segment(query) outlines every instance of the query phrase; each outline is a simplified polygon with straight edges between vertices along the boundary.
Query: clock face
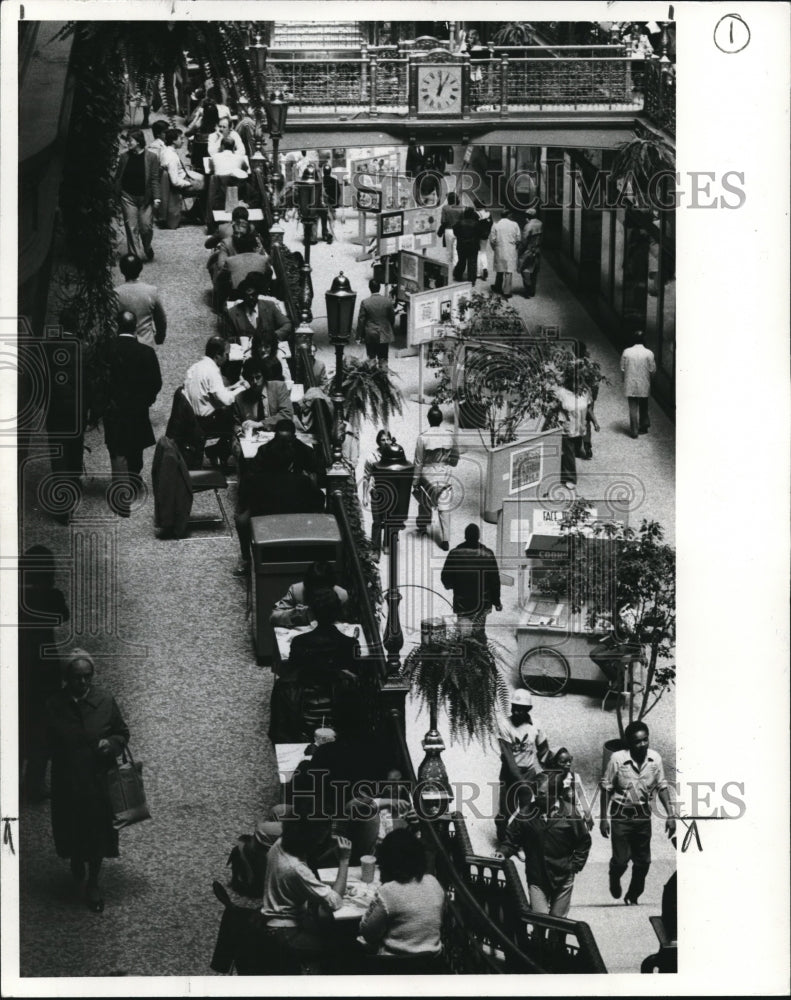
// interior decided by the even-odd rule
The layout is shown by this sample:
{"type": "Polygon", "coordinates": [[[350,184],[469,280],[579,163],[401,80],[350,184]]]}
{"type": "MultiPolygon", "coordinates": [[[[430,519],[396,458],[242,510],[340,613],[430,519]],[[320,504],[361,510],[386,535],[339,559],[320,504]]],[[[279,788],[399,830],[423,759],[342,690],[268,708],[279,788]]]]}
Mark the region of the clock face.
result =
{"type": "Polygon", "coordinates": [[[461,66],[438,64],[436,65],[419,67],[417,81],[418,94],[417,107],[419,113],[430,114],[438,114],[461,113],[462,105],[461,66]]]}

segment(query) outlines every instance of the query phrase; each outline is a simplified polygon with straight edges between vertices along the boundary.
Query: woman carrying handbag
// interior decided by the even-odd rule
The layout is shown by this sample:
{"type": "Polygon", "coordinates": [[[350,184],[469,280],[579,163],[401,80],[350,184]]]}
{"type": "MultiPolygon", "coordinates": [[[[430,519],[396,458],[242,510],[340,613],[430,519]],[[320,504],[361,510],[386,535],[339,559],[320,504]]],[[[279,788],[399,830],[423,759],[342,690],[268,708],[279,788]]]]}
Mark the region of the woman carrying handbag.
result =
{"type": "Polygon", "coordinates": [[[51,799],[53,834],[57,856],[70,859],[72,875],[79,884],[85,880],[87,867],[86,904],[92,912],[101,913],[105,906],[98,883],[102,859],[118,857],[118,836],[108,792],[107,777],[128,742],[129,732],[114,699],[94,686],[95,667],[91,656],[82,649],[74,649],[66,660],[64,688],[52,697],[47,704],[47,726],[52,755],[51,799]]]}

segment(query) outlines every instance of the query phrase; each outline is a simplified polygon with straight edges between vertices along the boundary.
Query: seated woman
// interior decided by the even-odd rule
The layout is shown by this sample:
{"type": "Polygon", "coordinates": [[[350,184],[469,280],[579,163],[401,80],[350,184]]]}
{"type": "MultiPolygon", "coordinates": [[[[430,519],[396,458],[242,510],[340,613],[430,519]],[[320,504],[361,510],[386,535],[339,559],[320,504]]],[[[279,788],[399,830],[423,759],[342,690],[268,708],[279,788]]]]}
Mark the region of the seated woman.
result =
{"type": "Polygon", "coordinates": [[[308,865],[308,857],[316,855],[318,842],[329,838],[331,829],[328,821],[297,818],[284,820],[282,836],[268,852],[261,913],[266,923],[264,931],[273,952],[281,951],[293,959],[303,974],[324,972],[324,963],[336,948],[330,928],[318,928],[318,910],[332,911],[340,908],[346,888],[351,843],[343,837],[336,837],[338,864],[337,877],[331,886],[322,883],[308,865]]]}
{"type": "Polygon", "coordinates": [[[435,877],[426,873],[426,858],[422,843],[407,829],[398,829],[389,834],[379,847],[378,858],[382,883],[360,923],[360,935],[375,949],[379,961],[369,967],[371,972],[425,974],[440,972],[441,940],[440,936],[445,898],[444,891],[435,877]]]}
{"type": "Polygon", "coordinates": [[[276,603],[270,616],[270,624],[277,627],[295,628],[309,624],[316,617],[311,604],[317,592],[324,589],[330,589],[334,591],[343,606],[348,602],[348,594],[344,589],[337,585],[335,573],[331,564],[325,561],[314,561],[306,572],[304,581],[292,584],[284,596],[276,603]]]}

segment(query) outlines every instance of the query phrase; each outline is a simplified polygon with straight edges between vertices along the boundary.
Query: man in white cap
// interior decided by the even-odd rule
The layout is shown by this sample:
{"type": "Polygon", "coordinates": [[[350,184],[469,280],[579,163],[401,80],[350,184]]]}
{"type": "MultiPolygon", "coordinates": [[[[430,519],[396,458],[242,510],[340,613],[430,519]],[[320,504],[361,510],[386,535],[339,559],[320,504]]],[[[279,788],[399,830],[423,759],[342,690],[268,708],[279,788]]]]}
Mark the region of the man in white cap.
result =
{"type": "Polygon", "coordinates": [[[511,697],[511,714],[500,722],[499,741],[501,749],[501,761],[499,805],[495,823],[498,841],[504,840],[508,820],[517,809],[516,789],[534,781],[543,771],[543,762],[547,760],[549,753],[547,740],[541,729],[533,723],[531,715],[532,697],[527,689],[519,688],[514,691],[511,697]]]}

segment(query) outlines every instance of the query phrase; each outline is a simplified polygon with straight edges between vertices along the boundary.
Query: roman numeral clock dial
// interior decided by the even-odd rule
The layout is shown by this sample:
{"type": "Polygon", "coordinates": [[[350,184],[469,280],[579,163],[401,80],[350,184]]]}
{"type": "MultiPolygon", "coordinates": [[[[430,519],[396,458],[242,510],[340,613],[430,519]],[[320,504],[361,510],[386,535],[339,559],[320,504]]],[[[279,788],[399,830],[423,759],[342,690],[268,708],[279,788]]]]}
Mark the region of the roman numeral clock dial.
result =
{"type": "Polygon", "coordinates": [[[461,66],[441,65],[419,67],[417,77],[417,105],[418,113],[430,115],[461,113],[462,106],[461,66]]]}

